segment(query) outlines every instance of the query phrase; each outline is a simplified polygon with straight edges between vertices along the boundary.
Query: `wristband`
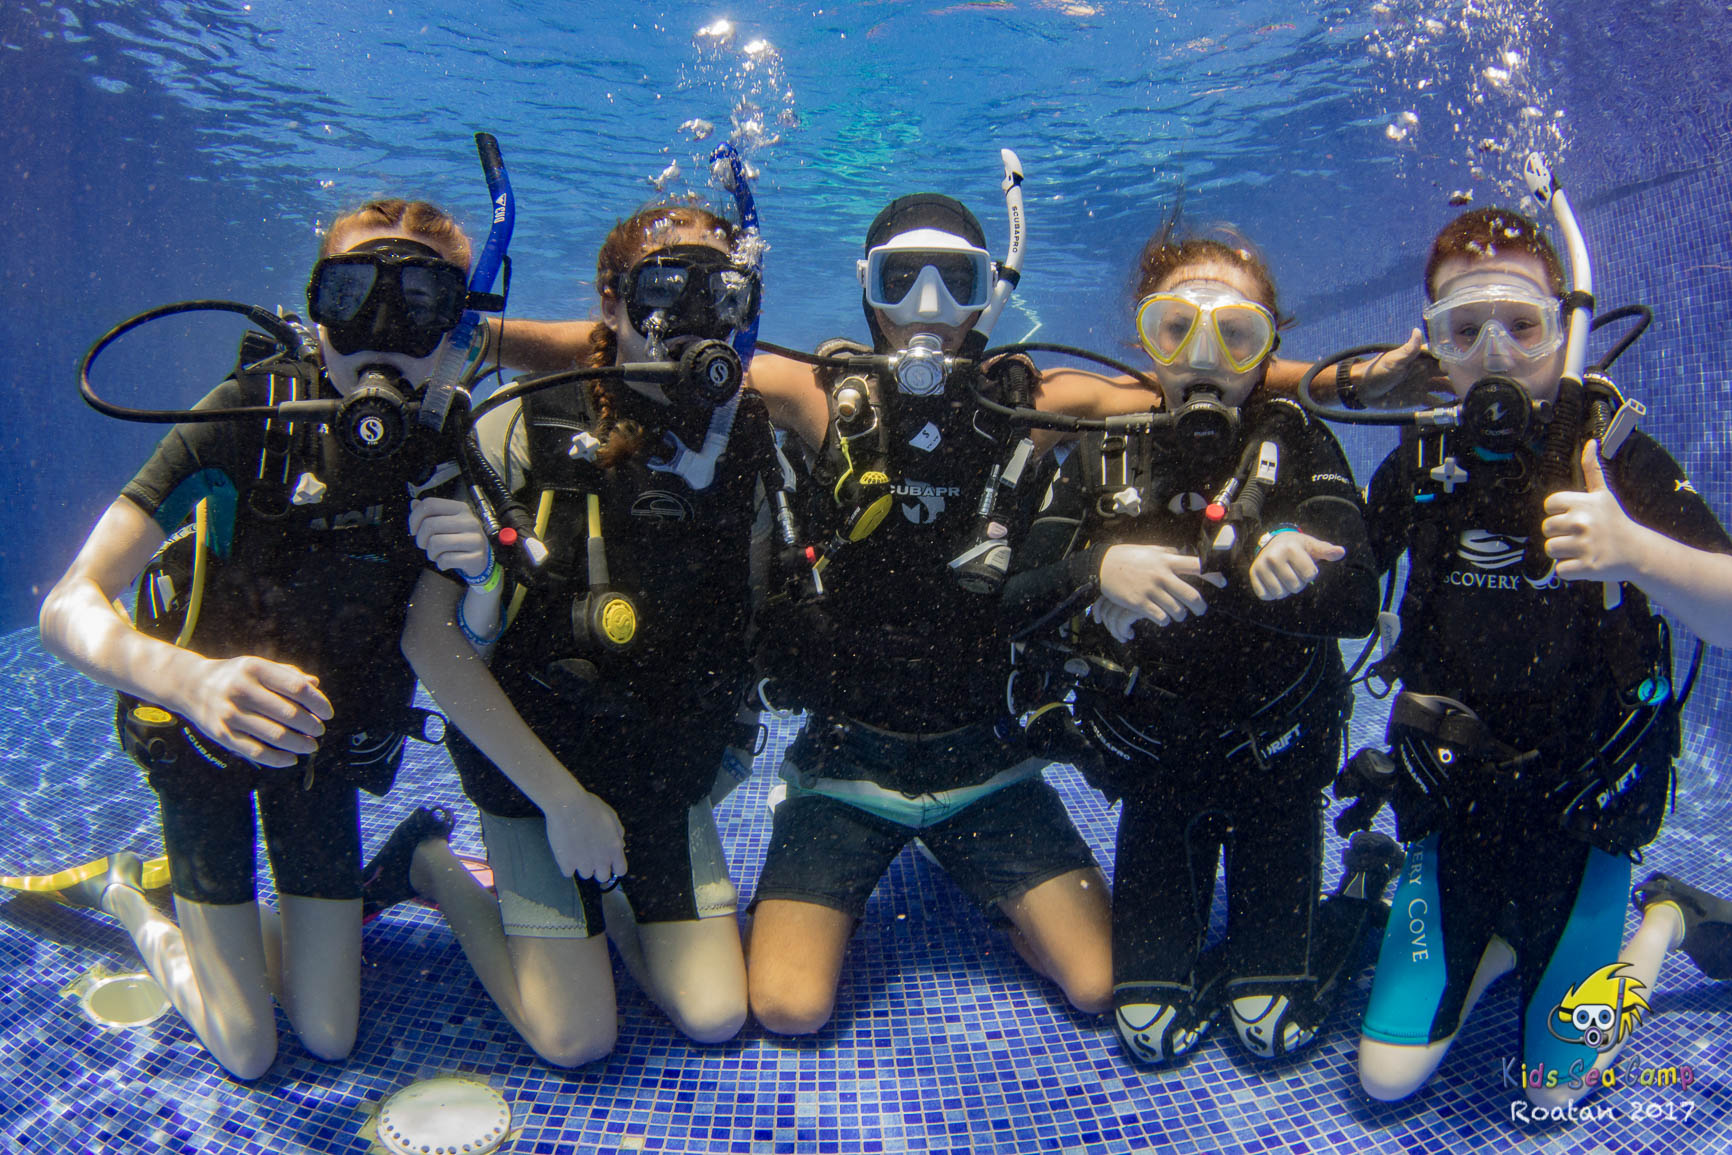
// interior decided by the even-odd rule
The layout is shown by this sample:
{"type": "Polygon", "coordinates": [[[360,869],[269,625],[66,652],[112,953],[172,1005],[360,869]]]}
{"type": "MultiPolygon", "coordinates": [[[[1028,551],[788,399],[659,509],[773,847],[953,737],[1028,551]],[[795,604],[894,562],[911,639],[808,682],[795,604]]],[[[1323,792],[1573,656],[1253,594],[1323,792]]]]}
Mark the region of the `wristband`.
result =
{"type": "Polygon", "coordinates": [[[1337,363],[1335,375],[1336,396],[1338,401],[1344,408],[1356,410],[1365,409],[1365,404],[1358,398],[1358,389],[1351,377],[1352,362],[1345,359],[1337,363]]]}
{"type": "Polygon", "coordinates": [[[470,643],[474,647],[479,649],[488,647],[497,641],[503,631],[503,621],[490,637],[483,637],[474,632],[467,622],[464,614],[463,601],[457,604],[455,616],[456,623],[462,634],[470,643]]]}
{"type": "Polygon", "coordinates": [[[1256,552],[1260,554],[1265,547],[1277,536],[1284,533],[1297,532],[1297,527],[1285,524],[1281,524],[1274,527],[1263,534],[1258,540],[1256,546],[1256,552]]]}
{"type": "Polygon", "coordinates": [[[502,581],[502,571],[493,553],[490,544],[487,548],[487,564],[479,575],[472,576],[465,574],[459,574],[470,588],[477,588],[485,592],[492,592],[500,588],[502,581]]]}

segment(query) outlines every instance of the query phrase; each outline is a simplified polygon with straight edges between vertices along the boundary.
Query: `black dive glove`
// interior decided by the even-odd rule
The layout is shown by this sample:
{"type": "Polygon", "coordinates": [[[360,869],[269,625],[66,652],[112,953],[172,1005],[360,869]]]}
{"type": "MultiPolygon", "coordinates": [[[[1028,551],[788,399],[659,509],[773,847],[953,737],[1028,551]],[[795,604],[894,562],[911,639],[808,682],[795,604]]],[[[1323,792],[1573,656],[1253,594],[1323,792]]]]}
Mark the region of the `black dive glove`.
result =
{"type": "Polygon", "coordinates": [[[1351,805],[1340,811],[1333,820],[1336,833],[1344,838],[1353,832],[1369,829],[1376,815],[1393,797],[1399,768],[1386,751],[1367,746],[1354,754],[1335,778],[1331,791],[1339,802],[1352,800],[1351,805]]]}

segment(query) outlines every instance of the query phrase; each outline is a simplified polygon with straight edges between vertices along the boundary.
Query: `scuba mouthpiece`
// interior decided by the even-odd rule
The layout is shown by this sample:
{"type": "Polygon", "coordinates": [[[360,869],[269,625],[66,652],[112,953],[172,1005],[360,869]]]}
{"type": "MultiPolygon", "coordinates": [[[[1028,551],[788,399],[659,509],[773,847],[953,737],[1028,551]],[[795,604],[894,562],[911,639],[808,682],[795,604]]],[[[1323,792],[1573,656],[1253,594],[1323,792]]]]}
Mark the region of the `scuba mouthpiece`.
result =
{"type": "Polygon", "coordinates": [[[1230,452],[1236,440],[1240,421],[1238,410],[1224,403],[1221,389],[1213,383],[1199,381],[1184,388],[1182,403],[1172,415],[1172,433],[1187,454],[1199,461],[1217,462],[1230,452]]]}
{"type": "Polygon", "coordinates": [[[379,461],[393,456],[403,444],[414,418],[411,411],[419,408],[411,399],[413,391],[400,372],[388,365],[367,365],[359,374],[358,387],[342,400],[336,420],[338,435],[347,451],[362,460],[379,461]]]}

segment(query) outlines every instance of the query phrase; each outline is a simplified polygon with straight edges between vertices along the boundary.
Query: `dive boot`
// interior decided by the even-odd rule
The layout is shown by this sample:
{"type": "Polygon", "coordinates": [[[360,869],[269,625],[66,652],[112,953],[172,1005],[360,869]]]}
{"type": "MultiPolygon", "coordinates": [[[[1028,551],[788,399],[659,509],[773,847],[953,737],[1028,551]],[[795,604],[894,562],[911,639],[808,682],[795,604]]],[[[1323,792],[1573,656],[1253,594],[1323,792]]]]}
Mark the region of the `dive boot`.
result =
{"type": "Polygon", "coordinates": [[[1732,902],[1714,896],[1663,873],[1653,873],[1631,894],[1634,905],[1645,913],[1650,903],[1657,902],[1673,902],[1682,913],[1685,933],[1678,949],[1687,954],[1703,974],[1717,981],[1732,980],[1732,902]]]}
{"type": "Polygon", "coordinates": [[[399,824],[363,870],[363,921],[370,921],[389,907],[413,898],[416,893],[410,881],[410,869],[415,851],[424,841],[434,838],[447,840],[456,826],[455,814],[443,807],[420,807],[399,824]]]}

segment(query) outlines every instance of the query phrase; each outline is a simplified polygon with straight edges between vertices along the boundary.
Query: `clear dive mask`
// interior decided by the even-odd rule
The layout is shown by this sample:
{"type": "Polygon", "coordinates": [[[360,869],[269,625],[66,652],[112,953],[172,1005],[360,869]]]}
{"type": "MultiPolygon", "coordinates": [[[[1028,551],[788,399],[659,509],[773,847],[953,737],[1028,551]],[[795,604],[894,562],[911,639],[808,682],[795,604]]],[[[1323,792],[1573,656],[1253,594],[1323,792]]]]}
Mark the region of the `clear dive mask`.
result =
{"type": "Polygon", "coordinates": [[[1554,353],[1564,342],[1560,301],[1533,286],[1504,279],[1463,286],[1427,306],[1423,313],[1429,350],[1443,363],[1456,364],[1471,362],[1490,373],[1518,371],[1554,353]]]}
{"type": "Polygon", "coordinates": [[[993,261],[986,251],[953,234],[936,229],[922,228],[903,233],[870,250],[857,266],[867,304],[899,327],[923,323],[960,327],[971,313],[987,308],[996,279],[993,261]]]}
{"type": "Polygon", "coordinates": [[[1210,287],[1184,286],[1144,298],[1137,308],[1136,325],[1141,344],[1153,360],[1163,366],[1185,365],[1200,369],[1218,368],[1240,375],[1256,367],[1274,348],[1276,322],[1269,309],[1234,292],[1210,287]]]}

